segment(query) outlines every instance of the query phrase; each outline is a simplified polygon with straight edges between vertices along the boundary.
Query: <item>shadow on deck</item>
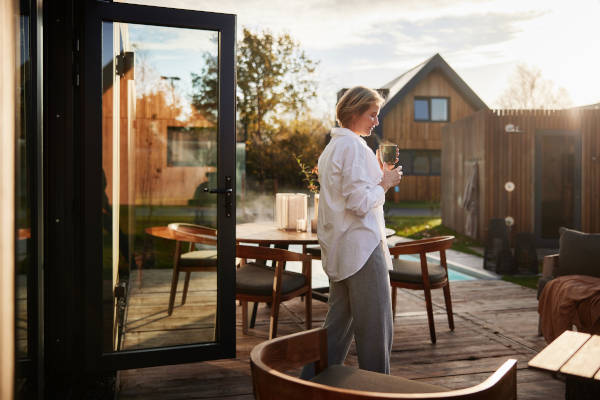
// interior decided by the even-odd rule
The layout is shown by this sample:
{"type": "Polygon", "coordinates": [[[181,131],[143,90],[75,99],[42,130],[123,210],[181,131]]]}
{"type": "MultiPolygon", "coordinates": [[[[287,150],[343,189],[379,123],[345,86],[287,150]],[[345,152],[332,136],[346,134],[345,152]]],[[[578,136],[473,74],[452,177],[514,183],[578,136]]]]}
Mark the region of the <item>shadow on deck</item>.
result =
{"type": "MultiPolygon", "coordinates": [[[[544,338],[537,336],[537,303],[535,291],[508,282],[479,280],[451,283],[455,323],[455,332],[449,331],[445,313],[442,291],[436,290],[433,294],[437,341],[436,345],[430,344],[423,296],[421,292],[399,290],[391,365],[391,374],[447,387],[452,389],[472,386],[484,380],[508,358],[516,358],[518,362],[518,396],[519,400],[534,399],[564,399],[564,382],[554,378],[548,373],[527,368],[527,361],[545,346],[544,338]]],[[[238,306],[237,327],[237,357],[233,359],[123,371],[119,375],[119,399],[249,399],[253,399],[249,362],[249,354],[252,348],[268,337],[269,309],[261,303],[255,328],[246,336],[241,333],[241,311],[238,306]]],[[[281,305],[279,336],[303,330],[303,305],[298,298],[281,305]]],[[[327,311],[327,305],[313,300],[313,327],[321,326],[327,311]]],[[[177,309],[183,318],[185,310],[191,314],[198,312],[191,303],[177,309]]],[[[356,365],[356,352],[352,346],[346,364],[356,365]]],[[[203,317],[196,314],[194,319],[199,321],[203,317]]],[[[198,327],[206,328],[201,322],[198,327]]]]}

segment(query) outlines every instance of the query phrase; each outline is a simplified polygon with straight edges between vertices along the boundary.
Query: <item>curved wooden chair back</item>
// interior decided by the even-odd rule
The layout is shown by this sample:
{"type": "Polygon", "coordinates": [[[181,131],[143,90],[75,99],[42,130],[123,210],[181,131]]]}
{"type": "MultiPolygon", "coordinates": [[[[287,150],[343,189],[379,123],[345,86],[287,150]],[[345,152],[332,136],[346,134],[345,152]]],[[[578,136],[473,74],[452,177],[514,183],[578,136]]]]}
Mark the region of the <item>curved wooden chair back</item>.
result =
{"type": "Polygon", "coordinates": [[[269,339],[276,337],[277,333],[277,329],[279,306],[282,301],[286,301],[292,298],[300,296],[304,296],[305,308],[305,320],[306,328],[310,329],[312,325],[312,292],[311,283],[312,279],[311,268],[311,256],[286,250],[259,246],[254,246],[236,245],[236,257],[241,258],[244,264],[247,259],[261,260],[264,261],[272,260],[274,264],[272,292],[268,295],[264,295],[236,292],[236,299],[240,301],[242,306],[242,323],[243,333],[247,335],[248,321],[248,315],[247,302],[262,302],[271,303],[271,309],[269,335],[269,339]],[[301,287],[289,293],[282,293],[283,274],[286,262],[291,262],[293,261],[302,262],[302,272],[306,283],[301,287]]]}
{"type": "Polygon", "coordinates": [[[469,388],[433,393],[389,393],[352,390],[325,385],[297,378],[284,372],[315,362],[317,374],[327,368],[327,344],[326,329],[318,328],[266,341],[256,346],[250,354],[254,394],[257,400],[271,400],[280,399],[295,400],[314,399],[341,400],[398,400],[421,399],[472,400],[516,400],[516,360],[512,359],[508,360],[483,382],[469,388]]]}
{"type": "Polygon", "coordinates": [[[393,314],[395,317],[397,294],[397,289],[402,288],[416,290],[423,290],[425,296],[431,342],[436,344],[436,338],[431,293],[431,289],[443,288],[447,315],[450,330],[454,330],[454,326],[451,297],[450,288],[448,277],[448,270],[445,251],[451,247],[454,240],[454,236],[440,236],[436,237],[428,238],[407,242],[402,242],[389,249],[391,256],[397,258],[401,255],[411,255],[418,254],[420,259],[421,273],[421,279],[419,284],[412,280],[400,280],[390,273],[392,290],[392,304],[393,314]],[[426,253],[439,252],[440,256],[440,265],[445,271],[445,278],[431,283],[426,253]]]}

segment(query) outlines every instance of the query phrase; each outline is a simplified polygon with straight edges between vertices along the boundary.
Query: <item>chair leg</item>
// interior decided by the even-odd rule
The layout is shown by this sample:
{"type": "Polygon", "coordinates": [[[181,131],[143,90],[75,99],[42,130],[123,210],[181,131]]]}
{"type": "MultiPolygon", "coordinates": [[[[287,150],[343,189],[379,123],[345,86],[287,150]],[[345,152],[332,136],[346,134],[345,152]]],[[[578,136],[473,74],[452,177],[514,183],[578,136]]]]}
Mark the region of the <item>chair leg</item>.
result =
{"type": "Polygon", "coordinates": [[[451,296],[449,284],[447,284],[447,285],[443,287],[446,309],[448,320],[449,328],[452,332],[454,329],[454,324],[452,306],[451,296]]]}
{"type": "Polygon", "coordinates": [[[424,289],[426,303],[427,313],[431,340],[434,345],[436,342],[436,336],[434,322],[432,304],[431,291],[428,287],[424,289]]]}
{"type": "Polygon", "coordinates": [[[184,305],[186,301],[189,284],[190,280],[191,272],[187,271],[186,273],[183,291],[182,298],[182,303],[180,304],[184,305]]]}
{"type": "Polygon", "coordinates": [[[269,335],[269,340],[275,338],[277,334],[278,315],[280,302],[281,301],[277,300],[272,303],[270,320],[269,335]]]}
{"type": "Polygon", "coordinates": [[[391,288],[392,292],[392,311],[393,321],[395,321],[396,308],[397,294],[397,287],[392,286],[391,288]]]}
{"type": "Polygon", "coordinates": [[[305,298],[305,319],[306,329],[308,330],[312,328],[312,291],[309,287],[309,290],[305,298]]]}
{"type": "Polygon", "coordinates": [[[248,335],[248,302],[244,300],[241,300],[242,314],[242,331],[244,335],[248,335]]]}
{"type": "Polygon", "coordinates": [[[254,328],[255,326],[256,318],[258,307],[258,302],[254,302],[252,312],[250,323],[250,328],[254,328]]]}
{"type": "Polygon", "coordinates": [[[168,313],[169,317],[171,315],[173,310],[177,287],[179,275],[178,267],[174,267],[172,276],[172,280],[170,296],[168,308],[168,313]]]}

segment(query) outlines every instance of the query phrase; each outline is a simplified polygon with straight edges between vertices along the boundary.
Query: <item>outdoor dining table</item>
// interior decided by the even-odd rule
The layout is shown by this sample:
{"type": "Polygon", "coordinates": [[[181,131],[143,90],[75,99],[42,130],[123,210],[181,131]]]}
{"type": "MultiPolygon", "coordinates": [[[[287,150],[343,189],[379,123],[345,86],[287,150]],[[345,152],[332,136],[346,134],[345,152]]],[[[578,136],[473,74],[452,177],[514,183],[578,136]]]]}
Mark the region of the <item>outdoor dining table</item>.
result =
{"type": "Polygon", "coordinates": [[[581,332],[565,331],[527,363],[531,367],[555,372],[560,372],[566,375],[566,386],[565,399],[600,399],[600,336],[581,332]]]}
{"type": "MultiPolygon", "coordinates": [[[[318,244],[318,238],[316,233],[308,231],[283,230],[278,228],[274,223],[268,222],[251,222],[251,223],[236,224],[236,242],[256,244],[260,246],[269,246],[272,244],[279,248],[288,249],[290,245],[302,245],[304,250],[305,246],[318,244]]],[[[192,242],[204,242],[201,240],[194,240],[194,238],[184,234],[179,234],[165,226],[150,227],[145,229],[146,233],[152,236],[170,240],[178,240],[192,242]]],[[[323,301],[327,301],[322,293],[328,293],[328,287],[320,287],[318,288],[313,288],[313,298],[323,301]]],[[[254,303],[250,326],[254,326],[258,303],[254,303]]],[[[385,228],[386,237],[394,235],[395,231],[389,228],[385,228]]]]}

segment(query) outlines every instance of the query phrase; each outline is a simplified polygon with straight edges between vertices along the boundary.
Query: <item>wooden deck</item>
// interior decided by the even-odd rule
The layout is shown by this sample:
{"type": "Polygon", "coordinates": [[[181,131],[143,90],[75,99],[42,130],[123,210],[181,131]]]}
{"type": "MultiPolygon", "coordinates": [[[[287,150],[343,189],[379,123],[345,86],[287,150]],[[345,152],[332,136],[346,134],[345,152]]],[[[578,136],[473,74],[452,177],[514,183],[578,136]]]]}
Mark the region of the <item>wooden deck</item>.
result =
{"type": "MultiPolygon", "coordinates": [[[[467,387],[481,382],[508,358],[516,358],[518,362],[518,399],[564,399],[564,382],[554,378],[548,373],[527,368],[527,361],[546,345],[543,338],[537,336],[537,303],[535,291],[503,281],[467,281],[451,283],[456,330],[449,332],[441,289],[433,294],[437,338],[437,345],[430,344],[423,294],[415,291],[399,291],[391,366],[391,374],[453,388],[467,387]]],[[[238,306],[237,355],[235,359],[122,371],[119,375],[119,399],[253,399],[249,363],[249,351],[268,336],[268,309],[262,304],[257,317],[257,326],[246,336],[241,333],[241,312],[238,306]]],[[[279,335],[300,331],[303,327],[303,305],[297,298],[282,305],[279,327],[279,335]]],[[[326,304],[313,300],[313,326],[321,326],[327,310],[326,304]]],[[[356,353],[352,347],[346,363],[356,366],[356,353]]],[[[196,313],[196,309],[187,305],[178,308],[178,312],[196,313]]]]}
{"type": "Polygon", "coordinates": [[[175,305],[172,315],[168,316],[167,311],[170,293],[172,274],[172,269],[144,271],[142,278],[142,285],[138,285],[138,274],[132,274],[122,347],[123,350],[129,350],[207,342],[214,341],[216,304],[216,273],[200,271],[191,274],[190,283],[185,306],[181,304],[181,299],[185,273],[180,274],[175,305]]]}

